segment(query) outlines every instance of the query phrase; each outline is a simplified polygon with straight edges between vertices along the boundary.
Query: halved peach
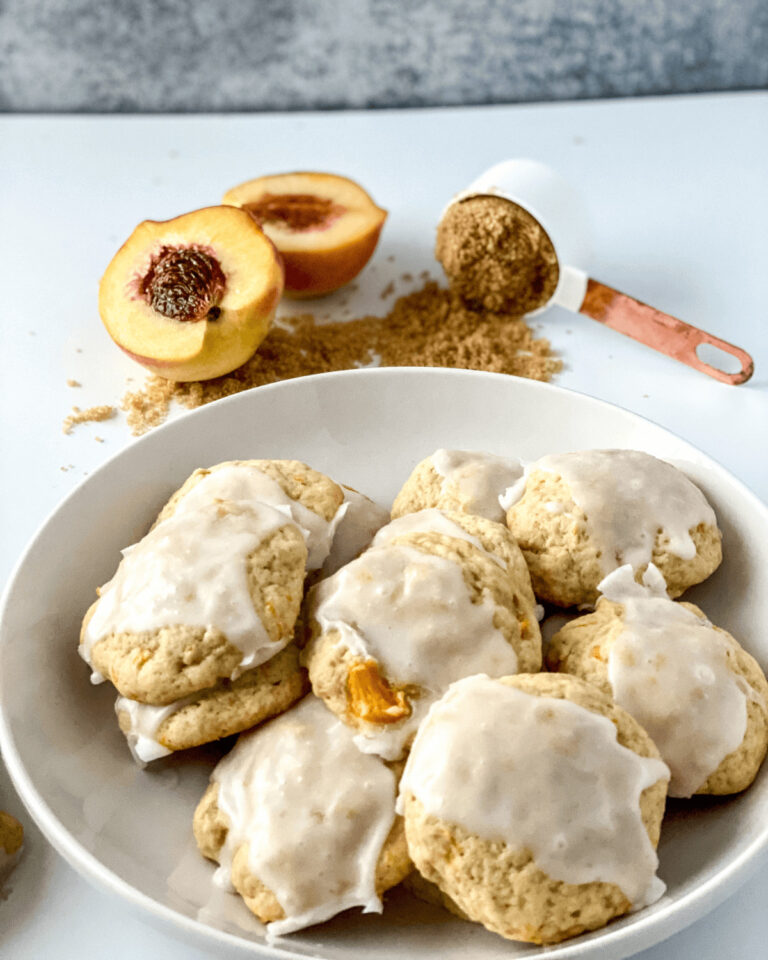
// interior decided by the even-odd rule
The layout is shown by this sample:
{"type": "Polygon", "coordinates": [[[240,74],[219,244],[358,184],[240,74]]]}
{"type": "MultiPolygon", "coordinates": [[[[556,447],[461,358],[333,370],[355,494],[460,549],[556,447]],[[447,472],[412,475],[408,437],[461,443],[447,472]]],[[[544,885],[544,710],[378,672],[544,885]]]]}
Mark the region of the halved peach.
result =
{"type": "Polygon", "coordinates": [[[134,231],[110,263],[100,283],[99,308],[104,325],[114,341],[134,359],[159,376],[178,381],[210,379],[230,372],[250,358],[266,335],[283,291],[283,267],[275,248],[250,215],[229,205],[201,209],[167,221],[144,221],[134,231]]]}
{"type": "Polygon", "coordinates": [[[282,256],[285,267],[285,290],[287,295],[295,298],[316,297],[331,293],[354,279],[371,258],[387,215],[358,184],[342,176],[313,172],[297,172],[262,177],[242,184],[228,191],[222,201],[248,211],[272,240],[282,256]]]}

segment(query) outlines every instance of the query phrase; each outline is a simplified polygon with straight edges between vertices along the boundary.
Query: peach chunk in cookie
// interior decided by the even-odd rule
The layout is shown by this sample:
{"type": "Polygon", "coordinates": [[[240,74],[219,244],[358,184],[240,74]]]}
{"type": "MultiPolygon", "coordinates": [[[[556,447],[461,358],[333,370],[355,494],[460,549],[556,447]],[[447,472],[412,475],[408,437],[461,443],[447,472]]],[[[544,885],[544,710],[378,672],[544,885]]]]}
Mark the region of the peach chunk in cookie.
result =
{"type": "Polygon", "coordinates": [[[369,550],[312,589],[308,606],[310,640],[302,654],[314,691],[338,717],[356,729],[359,748],[393,760],[402,756],[429,707],[453,680],[479,671],[499,675],[541,668],[541,645],[534,598],[525,565],[512,537],[500,524],[473,516],[424,511],[397,519],[379,531],[369,550]]]}

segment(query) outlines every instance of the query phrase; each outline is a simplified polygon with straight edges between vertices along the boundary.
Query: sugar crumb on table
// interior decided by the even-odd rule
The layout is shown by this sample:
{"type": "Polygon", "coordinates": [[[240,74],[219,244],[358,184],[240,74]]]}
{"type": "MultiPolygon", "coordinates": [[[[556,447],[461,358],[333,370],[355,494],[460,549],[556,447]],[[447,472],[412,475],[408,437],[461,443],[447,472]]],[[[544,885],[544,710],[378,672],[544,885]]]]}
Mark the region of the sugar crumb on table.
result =
{"type": "Polygon", "coordinates": [[[100,422],[110,419],[116,415],[116,409],[113,405],[103,404],[82,410],[77,406],[73,406],[72,412],[64,419],[62,429],[65,434],[71,434],[74,427],[79,424],[90,422],[100,422]]]}
{"type": "Polygon", "coordinates": [[[386,317],[366,316],[348,321],[321,323],[310,313],[283,319],[273,327],[252,358],[232,373],[209,381],[175,382],[150,376],[139,390],[126,392],[121,404],[134,435],[143,434],[166,419],[172,402],[191,408],[262,385],[301,376],[362,367],[379,361],[381,366],[437,366],[492,371],[546,381],[561,368],[561,362],[551,351],[548,339],[537,338],[523,318],[507,313],[470,310],[456,292],[441,287],[435,282],[428,282],[419,290],[396,299],[386,317]]]}

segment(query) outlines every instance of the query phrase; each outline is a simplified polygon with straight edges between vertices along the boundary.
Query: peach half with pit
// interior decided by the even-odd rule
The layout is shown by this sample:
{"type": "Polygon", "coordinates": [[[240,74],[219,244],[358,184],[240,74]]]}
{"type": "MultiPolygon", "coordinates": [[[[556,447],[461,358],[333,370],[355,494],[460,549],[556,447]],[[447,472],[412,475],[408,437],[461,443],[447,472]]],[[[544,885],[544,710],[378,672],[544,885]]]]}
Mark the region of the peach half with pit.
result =
{"type": "Polygon", "coordinates": [[[333,292],[351,281],[359,274],[374,252],[387,212],[376,205],[364,189],[348,178],[334,174],[313,172],[297,172],[266,176],[246,182],[228,191],[222,201],[248,211],[274,243],[285,262],[285,294],[295,298],[317,297],[333,292]]]}
{"type": "Polygon", "coordinates": [[[283,291],[283,267],[274,246],[250,215],[232,206],[216,206],[194,211],[167,221],[145,221],[138,225],[110,263],[100,283],[98,311],[111,338],[130,356],[158,376],[177,381],[205,380],[229,373],[251,357],[269,329],[283,291]]]}

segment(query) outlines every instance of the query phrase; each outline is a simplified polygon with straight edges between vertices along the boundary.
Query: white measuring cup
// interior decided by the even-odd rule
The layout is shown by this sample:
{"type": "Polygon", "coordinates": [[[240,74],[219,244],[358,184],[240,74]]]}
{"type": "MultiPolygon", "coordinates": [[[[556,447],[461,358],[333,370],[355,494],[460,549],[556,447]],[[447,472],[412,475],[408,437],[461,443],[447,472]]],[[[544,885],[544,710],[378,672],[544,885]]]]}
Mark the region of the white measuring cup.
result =
{"type": "Polygon", "coordinates": [[[573,312],[584,314],[648,346],[723,382],[736,385],[747,381],[755,370],[752,358],[742,349],[591,278],[587,271],[591,255],[591,240],[587,210],[578,192],[568,181],[546,165],[530,159],[514,159],[501,162],[488,169],[453,199],[448,206],[479,196],[496,196],[511,201],[524,209],[536,219],[550,239],[558,261],[559,271],[558,283],[549,301],[527,315],[533,317],[554,304],[573,312]],[[737,373],[728,373],[699,358],[697,348],[705,343],[736,358],[741,366],[737,373]]]}

